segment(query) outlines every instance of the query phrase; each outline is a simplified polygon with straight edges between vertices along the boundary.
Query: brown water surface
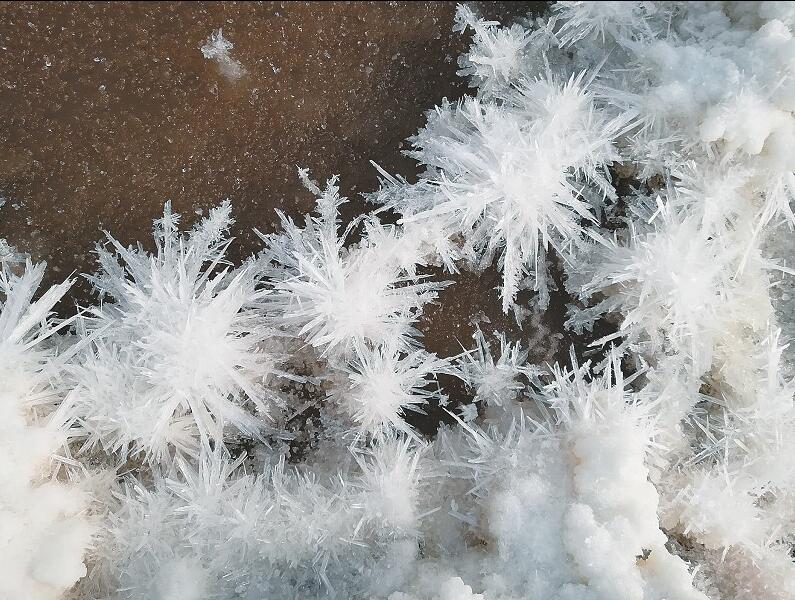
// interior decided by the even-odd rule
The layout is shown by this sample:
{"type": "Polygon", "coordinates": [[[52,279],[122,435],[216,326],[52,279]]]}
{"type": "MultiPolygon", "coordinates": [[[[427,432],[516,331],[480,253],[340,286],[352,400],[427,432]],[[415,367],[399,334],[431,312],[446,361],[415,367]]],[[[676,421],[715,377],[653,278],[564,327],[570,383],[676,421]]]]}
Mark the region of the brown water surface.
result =
{"type": "MultiPolygon", "coordinates": [[[[362,210],[355,193],[375,189],[378,180],[368,161],[373,158],[389,171],[412,175],[416,165],[400,154],[401,143],[423,123],[423,113],[445,97],[457,98],[467,91],[466,83],[455,75],[457,56],[467,47],[468,39],[451,31],[455,4],[450,2],[404,2],[364,3],[330,2],[198,3],[9,2],[0,4],[0,195],[7,203],[0,210],[0,237],[49,265],[49,282],[94,269],[92,250],[104,228],[125,243],[151,240],[151,220],[161,214],[165,199],[190,222],[226,197],[232,200],[237,221],[233,251],[236,259],[259,249],[251,228],[269,231],[277,227],[275,208],[296,216],[313,209],[313,197],[301,187],[295,174],[296,165],[308,167],[317,180],[341,174],[343,191],[354,199],[350,211],[362,210]],[[229,55],[246,73],[235,80],[218,61],[205,59],[200,48],[218,28],[233,45],[229,55]]],[[[527,11],[531,3],[479,3],[487,16],[505,19],[527,11]]],[[[76,298],[87,301],[88,286],[81,282],[76,298]]]]}

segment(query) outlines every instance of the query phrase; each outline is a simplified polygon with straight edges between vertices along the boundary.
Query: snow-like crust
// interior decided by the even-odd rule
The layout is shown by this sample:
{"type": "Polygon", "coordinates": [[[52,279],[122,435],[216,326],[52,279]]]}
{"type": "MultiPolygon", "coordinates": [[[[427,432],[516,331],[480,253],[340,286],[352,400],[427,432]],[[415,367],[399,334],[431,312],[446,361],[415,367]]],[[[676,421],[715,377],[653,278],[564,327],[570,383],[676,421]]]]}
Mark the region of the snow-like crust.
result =
{"type": "MultiPolygon", "coordinates": [[[[415,183],[379,169],[383,185],[368,197],[380,210],[341,224],[339,184],[332,177],[323,188],[299,171],[318,206],[300,225],[283,215],[281,232],[262,236],[263,251],[237,268],[225,261],[232,206],[226,201],[187,233],[168,206],[155,224],[155,252],[109,240],[98,248],[99,270],[89,278],[102,299],[63,323],[50,314],[71,281],[34,296],[44,270],[0,242],[0,598],[247,600],[324,597],[402,600],[753,600],[795,598],[795,413],[793,409],[792,196],[795,186],[795,9],[786,2],[558,2],[547,17],[503,27],[460,6],[455,29],[473,35],[471,48],[458,62],[474,88],[471,96],[433,109],[409,152],[426,169],[415,183]],[[567,297],[567,332],[591,343],[562,364],[533,364],[527,342],[478,330],[458,357],[440,357],[426,350],[417,324],[448,282],[430,274],[498,267],[503,282],[492,299],[517,320],[546,310],[554,293],[567,297]],[[452,416],[429,438],[412,427],[414,413],[440,414],[452,416]],[[465,384],[469,398],[448,398],[444,378],[465,384]],[[380,219],[387,208],[398,222],[380,219]]],[[[231,77],[242,76],[219,29],[201,50],[231,77]]]]}

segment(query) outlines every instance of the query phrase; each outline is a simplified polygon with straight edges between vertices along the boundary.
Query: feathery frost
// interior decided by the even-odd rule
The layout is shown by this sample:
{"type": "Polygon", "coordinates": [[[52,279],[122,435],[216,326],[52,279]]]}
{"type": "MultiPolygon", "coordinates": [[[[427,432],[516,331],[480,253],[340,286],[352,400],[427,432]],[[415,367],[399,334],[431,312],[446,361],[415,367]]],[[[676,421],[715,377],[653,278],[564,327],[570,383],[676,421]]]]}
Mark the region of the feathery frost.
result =
{"type": "Polygon", "coordinates": [[[257,275],[252,264],[233,270],[222,258],[230,242],[224,236],[231,222],[231,205],[227,202],[214,210],[186,236],[178,232],[179,217],[166,205],[164,216],[155,223],[156,252],[152,255],[140,248],[126,248],[108,235],[113,252],[98,246],[100,273],[89,278],[106,301],[89,312],[81,322],[82,334],[94,339],[72,371],[76,384],[62,407],[78,424],[77,434],[84,437],[86,448],[98,446],[123,458],[143,452],[152,463],[167,460],[175,450],[195,455],[200,442],[207,447],[211,441],[223,442],[225,427],[257,439],[276,396],[268,381],[276,372],[277,357],[268,346],[275,333],[258,309],[267,292],[257,288],[257,275]]]}
{"type": "MultiPolygon", "coordinates": [[[[305,227],[301,228],[281,214],[284,233],[263,236],[266,246],[260,261],[270,263],[268,277],[274,283],[270,302],[281,315],[281,322],[324,354],[339,352],[346,354],[353,352],[356,345],[378,345],[389,341],[405,339],[404,346],[408,344],[414,322],[424,304],[435,297],[441,284],[419,281],[417,275],[406,271],[403,261],[397,260],[391,252],[382,253],[378,244],[345,245],[353,223],[339,236],[339,206],[347,199],[340,197],[336,178],[331,179],[323,191],[310,181],[305,171],[301,171],[302,178],[309,189],[318,196],[317,216],[306,216],[305,227]]],[[[371,226],[381,229],[379,225],[370,222],[371,226]]]]}
{"type": "MultiPolygon", "coordinates": [[[[316,199],[316,209],[301,222],[281,213],[281,230],[261,236],[262,251],[236,268],[225,260],[232,209],[226,201],[185,234],[168,206],[156,224],[154,253],[109,239],[98,252],[97,301],[63,322],[51,314],[70,281],[35,296],[45,266],[30,264],[0,241],[0,597],[12,599],[239,600],[330,598],[416,600],[787,600],[795,597],[795,395],[793,196],[795,189],[795,10],[786,2],[557,2],[545,15],[504,26],[460,5],[453,28],[472,40],[458,64],[473,93],[431,109],[407,152],[422,168],[412,181],[379,168],[380,188],[365,196],[375,209],[344,223],[339,181],[333,176],[322,189],[303,169],[297,174],[316,199]],[[474,302],[460,275],[497,276],[498,287],[474,302]],[[447,340],[461,345],[457,357],[439,352],[447,340]]],[[[230,78],[245,74],[219,29],[201,49],[230,78]]]]}

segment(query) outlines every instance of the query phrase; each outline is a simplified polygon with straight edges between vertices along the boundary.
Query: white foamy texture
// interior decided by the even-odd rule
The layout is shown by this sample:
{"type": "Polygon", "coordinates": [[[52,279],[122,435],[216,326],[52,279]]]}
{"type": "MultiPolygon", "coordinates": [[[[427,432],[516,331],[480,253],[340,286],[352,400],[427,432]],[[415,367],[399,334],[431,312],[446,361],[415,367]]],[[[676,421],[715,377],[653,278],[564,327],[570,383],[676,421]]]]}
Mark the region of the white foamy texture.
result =
{"type": "Polygon", "coordinates": [[[83,557],[96,527],[83,516],[89,505],[90,497],[72,485],[52,478],[53,464],[52,457],[65,443],[64,431],[42,418],[37,422],[32,409],[37,404],[42,411],[55,394],[48,384],[48,377],[59,376],[56,353],[46,348],[46,337],[52,334],[53,325],[47,321],[52,307],[68,291],[71,281],[52,288],[36,301],[32,299],[44,273],[44,264],[36,265],[22,261],[22,274],[16,275],[6,263],[0,267],[0,454],[0,524],[0,597],[39,600],[55,600],[87,573],[83,557]]]}
{"type": "Polygon", "coordinates": [[[705,599],[693,587],[686,563],[669,552],[657,516],[658,493],[649,480],[645,461],[652,428],[644,409],[623,392],[620,374],[609,368],[603,378],[586,385],[580,371],[557,375],[557,380],[546,392],[548,402],[562,428],[558,434],[520,431],[500,440],[488,452],[495,452],[490,467],[474,467],[476,479],[488,477],[479,487],[489,532],[497,540],[499,557],[494,567],[503,584],[518,595],[526,588],[532,597],[659,599],[670,598],[705,599]],[[506,458],[505,471],[487,472],[506,458]],[[618,375],[617,386],[610,385],[613,374],[618,375]],[[519,461],[515,465],[510,457],[514,453],[519,461]]]}

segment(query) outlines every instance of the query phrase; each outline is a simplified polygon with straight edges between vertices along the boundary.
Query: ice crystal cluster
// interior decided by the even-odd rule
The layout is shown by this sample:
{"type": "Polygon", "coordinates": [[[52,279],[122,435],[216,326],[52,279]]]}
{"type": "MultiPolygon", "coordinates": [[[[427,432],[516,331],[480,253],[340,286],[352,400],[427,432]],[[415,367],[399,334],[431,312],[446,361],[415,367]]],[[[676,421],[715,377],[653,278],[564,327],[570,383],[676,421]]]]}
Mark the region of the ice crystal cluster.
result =
{"type": "MultiPolygon", "coordinates": [[[[473,93],[430,110],[408,153],[425,169],[413,181],[380,169],[381,187],[367,196],[373,210],[346,223],[337,178],[320,185],[303,169],[298,174],[317,200],[315,212],[299,220],[283,214],[278,232],[260,235],[263,249],[238,267],[226,259],[233,213],[227,201],[189,230],[169,206],[155,225],[153,250],[119,244],[111,235],[97,248],[96,301],[66,321],[55,318],[52,308],[69,291],[70,280],[36,296],[43,269],[4,244],[0,256],[0,595],[1,599],[252,600],[328,597],[397,600],[708,600],[795,599],[795,417],[792,351],[795,163],[795,8],[789,2],[558,2],[545,16],[504,27],[460,6],[455,28],[473,41],[458,63],[473,93]],[[428,352],[423,319],[461,277],[495,270],[500,283],[489,298],[514,333],[476,331],[456,356],[428,352]],[[537,359],[544,336],[573,343],[545,360],[537,359]]],[[[219,32],[202,51],[223,64],[230,48],[219,32]]]]}

